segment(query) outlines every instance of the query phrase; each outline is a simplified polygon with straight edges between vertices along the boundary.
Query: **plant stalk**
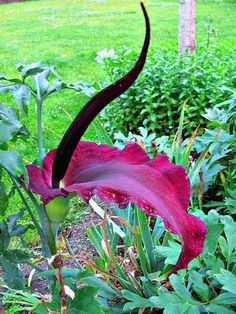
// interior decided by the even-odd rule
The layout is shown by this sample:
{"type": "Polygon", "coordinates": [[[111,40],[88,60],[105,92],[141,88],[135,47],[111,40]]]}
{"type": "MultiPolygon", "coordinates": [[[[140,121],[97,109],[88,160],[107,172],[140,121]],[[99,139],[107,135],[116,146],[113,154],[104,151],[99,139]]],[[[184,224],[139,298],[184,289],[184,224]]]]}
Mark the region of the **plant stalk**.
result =
{"type": "Polygon", "coordinates": [[[42,166],[42,162],[44,157],[43,137],[42,128],[42,101],[41,99],[37,97],[36,101],[37,105],[37,123],[38,147],[38,158],[39,166],[42,166]]]}
{"type": "Polygon", "coordinates": [[[58,255],[56,255],[55,260],[55,264],[58,269],[58,280],[61,287],[60,298],[61,296],[61,312],[62,314],[66,314],[68,313],[67,308],[66,295],[64,281],[62,272],[62,268],[63,262],[60,256],[58,255]]]}

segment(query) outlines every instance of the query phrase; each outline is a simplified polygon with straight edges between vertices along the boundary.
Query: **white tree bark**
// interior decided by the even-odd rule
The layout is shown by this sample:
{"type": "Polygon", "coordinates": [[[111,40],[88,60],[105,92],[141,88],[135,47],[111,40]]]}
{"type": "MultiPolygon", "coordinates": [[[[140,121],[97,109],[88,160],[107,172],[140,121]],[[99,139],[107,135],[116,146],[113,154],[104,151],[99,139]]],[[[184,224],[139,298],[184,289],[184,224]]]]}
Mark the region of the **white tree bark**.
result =
{"type": "Polygon", "coordinates": [[[195,50],[196,43],[195,34],[195,0],[180,0],[179,7],[179,52],[181,53],[185,53],[183,52],[187,51],[192,54],[195,50]]]}

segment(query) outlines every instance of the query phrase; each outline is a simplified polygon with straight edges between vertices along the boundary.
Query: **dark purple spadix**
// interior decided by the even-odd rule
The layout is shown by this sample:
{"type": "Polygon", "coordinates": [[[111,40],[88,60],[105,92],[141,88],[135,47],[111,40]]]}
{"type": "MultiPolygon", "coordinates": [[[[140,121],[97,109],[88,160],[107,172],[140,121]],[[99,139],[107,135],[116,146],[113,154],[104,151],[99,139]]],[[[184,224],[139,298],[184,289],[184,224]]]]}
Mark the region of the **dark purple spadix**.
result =
{"type": "Polygon", "coordinates": [[[58,147],[56,155],[53,163],[52,172],[52,188],[58,188],[60,180],[65,176],[68,167],[72,156],[81,138],[90,124],[105,106],[125,92],[135,81],[141,72],[145,62],[150,40],[150,25],[147,13],[143,3],[141,1],[141,7],[144,15],[146,27],[146,35],[141,53],[134,67],[123,77],[99,92],[93,97],[87,103],[77,115],[64,135],[58,147]]]}

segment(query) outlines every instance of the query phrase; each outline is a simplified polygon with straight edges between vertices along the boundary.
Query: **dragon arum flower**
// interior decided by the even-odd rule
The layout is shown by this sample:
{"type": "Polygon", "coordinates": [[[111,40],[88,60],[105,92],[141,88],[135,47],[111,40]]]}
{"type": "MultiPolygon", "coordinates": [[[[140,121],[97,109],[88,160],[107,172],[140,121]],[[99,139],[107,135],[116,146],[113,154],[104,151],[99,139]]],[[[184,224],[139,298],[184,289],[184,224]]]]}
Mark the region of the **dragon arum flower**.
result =
{"type": "Polygon", "coordinates": [[[68,210],[68,204],[71,193],[75,192],[87,203],[94,194],[103,201],[117,204],[124,209],[130,202],[135,204],[148,215],[158,216],[162,218],[167,229],[171,232],[180,235],[182,242],[182,251],[178,261],[172,272],[182,268],[186,268],[189,262],[201,253],[206,235],[206,226],[198,217],[188,214],[187,210],[189,205],[190,191],[190,183],[187,175],[183,167],[172,164],[165,155],[160,155],[153,159],[148,156],[139,145],[131,142],[122,150],[106,145],[101,145],[91,142],[81,141],[81,138],[88,126],[101,110],[109,103],[127,90],[134,82],[143,68],[146,59],[150,38],[150,28],[149,19],[143,3],[141,3],[146,25],[146,35],[141,53],[134,67],[123,77],[101,91],[92,98],[88,102],[78,114],[66,132],[57,149],[50,151],[44,159],[42,169],[32,165],[28,165],[29,183],[28,188],[41,196],[41,200],[45,205],[50,220],[58,223],[63,221],[68,210]]]}

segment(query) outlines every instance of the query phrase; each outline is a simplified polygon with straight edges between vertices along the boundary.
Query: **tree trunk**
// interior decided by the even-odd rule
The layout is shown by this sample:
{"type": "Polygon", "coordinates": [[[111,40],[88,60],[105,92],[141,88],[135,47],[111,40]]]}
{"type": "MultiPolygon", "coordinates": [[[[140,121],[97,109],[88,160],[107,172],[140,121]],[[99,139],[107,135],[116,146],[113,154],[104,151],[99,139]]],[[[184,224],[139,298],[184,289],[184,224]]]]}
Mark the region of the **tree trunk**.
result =
{"type": "Polygon", "coordinates": [[[192,54],[195,50],[196,41],[195,36],[195,0],[180,0],[179,9],[179,51],[180,53],[184,53],[186,51],[192,54]]]}

